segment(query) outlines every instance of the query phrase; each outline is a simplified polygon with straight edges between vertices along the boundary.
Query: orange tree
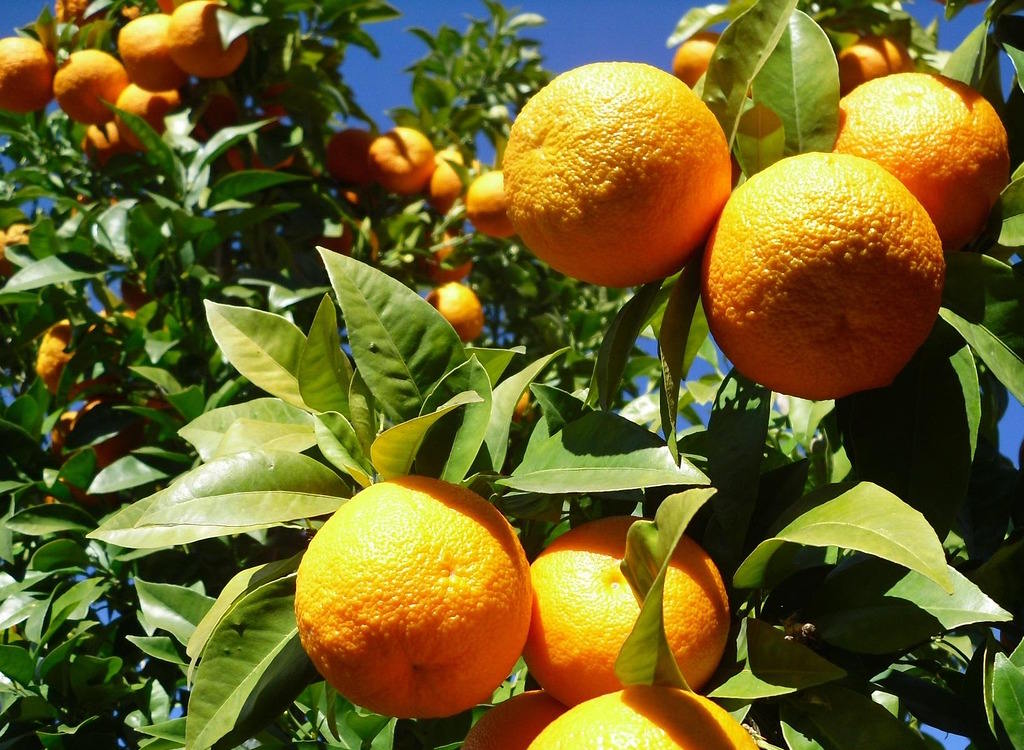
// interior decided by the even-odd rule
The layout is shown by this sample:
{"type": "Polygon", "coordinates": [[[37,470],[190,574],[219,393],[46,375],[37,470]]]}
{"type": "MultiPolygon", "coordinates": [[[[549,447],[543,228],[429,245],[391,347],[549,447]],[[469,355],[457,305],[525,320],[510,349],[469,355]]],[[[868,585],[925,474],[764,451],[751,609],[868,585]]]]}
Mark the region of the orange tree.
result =
{"type": "MultiPolygon", "coordinates": [[[[547,259],[573,243],[615,239],[621,276],[637,275],[646,243],[667,234],[642,193],[664,161],[655,144],[617,137],[648,121],[618,111],[615,130],[592,128],[557,146],[524,148],[511,123],[551,78],[524,32],[542,19],[493,4],[465,29],[413,30],[428,50],[410,69],[413,106],[392,112],[403,132],[380,134],[343,80],[346,47],[376,48],[366,25],[397,15],[385,2],[128,3],[112,0],[45,11],[22,35],[40,43],[30,56],[0,60],[5,285],[0,290],[4,512],[0,664],[4,741],[11,747],[458,747],[486,707],[549,681],[545,668],[578,690],[629,688],[565,712],[534,747],[576,746],[627,730],[669,747],[934,748],[921,725],[969,737],[975,748],[1024,747],[1020,474],[997,447],[1007,398],[1024,399],[1024,285],[1010,261],[1024,242],[1020,82],[1000,88],[1000,61],[1020,66],[1024,37],[1014,3],[995,0],[980,27],[950,54],[894,3],[762,1],[694,9],[681,19],[669,44],[724,25],[694,91],[646,72],[643,79],[717,122],[739,186],[705,252],[698,236],[665,278],[665,261],[632,292],[571,280],[534,257],[519,234],[547,259]],[[943,211],[985,201],[965,249],[940,255],[939,220],[917,184],[850,156],[816,156],[842,142],[839,57],[862,37],[894,39],[920,72],[941,73],[985,96],[1009,137],[1001,184],[964,187],[943,211]],[[527,635],[521,595],[512,602],[476,558],[481,523],[531,562],[564,533],[608,516],[636,516],[627,533],[600,543],[590,590],[633,594],[573,622],[577,604],[540,605],[540,580],[527,635]],[[169,13],[159,51],[190,75],[161,116],[118,105],[129,78],[104,73],[101,98],[62,82],[59,108],[23,98],[1,73],[29,61],[38,75],[68,74],[72,53],[101,50],[104,70],[134,67],[118,36],[130,20],[169,13]],[[555,218],[522,174],[524,159],[557,160],[609,142],[631,149],[631,160],[577,173],[555,218]],[[931,268],[912,299],[876,268],[834,273],[834,264],[906,247],[905,233],[932,259],[893,264],[900,275],[931,268]],[[789,255],[806,245],[832,264],[828,281],[741,251],[763,244],[789,255]],[[482,207],[460,197],[478,177],[506,167],[505,189],[482,207]],[[779,315],[787,335],[734,336],[740,317],[779,315]],[[878,365],[872,342],[901,346],[881,385],[852,376],[878,365]],[[693,580],[713,581],[715,617],[673,617],[696,603],[693,580]],[[718,645],[700,648],[699,683],[685,661],[690,618],[718,645]],[[836,184],[868,229],[826,213],[836,184]],[[455,283],[458,315],[423,299],[430,288],[455,283]],[[621,221],[601,223],[604,194],[630,199],[621,221]],[[552,659],[547,630],[565,633],[566,660],[552,659]],[[768,209],[745,239],[744,202],[768,209]],[[340,506],[332,529],[302,561],[311,537],[340,506]],[[601,661],[606,673],[573,684],[574,669],[601,661]],[[798,183],[818,192],[774,201],[798,183]],[[89,123],[71,103],[92,96],[89,123]],[[616,616],[625,630],[610,638],[604,618],[616,616]],[[846,358],[810,356],[836,345],[846,358]],[[858,294],[821,293],[847,282],[858,294]],[[642,209],[649,228],[629,225],[642,209]]],[[[525,744],[563,709],[548,701],[506,733],[525,744]]],[[[583,85],[550,127],[563,134],[588,116],[583,85]]],[[[552,601],[572,601],[569,580],[543,584],[552,601]]],[[[585,279],[607,269],[581,263],[571,273],[585,279]]]]}

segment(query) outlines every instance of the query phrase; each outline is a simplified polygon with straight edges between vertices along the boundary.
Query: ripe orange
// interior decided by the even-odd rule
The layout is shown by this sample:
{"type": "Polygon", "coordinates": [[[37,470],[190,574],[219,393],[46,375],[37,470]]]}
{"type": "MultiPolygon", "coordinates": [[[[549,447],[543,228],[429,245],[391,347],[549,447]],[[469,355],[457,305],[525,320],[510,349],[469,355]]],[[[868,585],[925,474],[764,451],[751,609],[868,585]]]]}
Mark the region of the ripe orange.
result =
{"type": "Polygon", "coordinates": [[[187,73],[202,78],[220,78],[230,75],[240,66],[248,51],[249,42],[244,35],[234,40],[225,49],[217,22],[217,13],[223,6],[213,0],[191,0],[177,6],[171,15],[166,38],[170,57],[178,67],[187,73]]]}
{"type": "Polygon", "coordinates": [[[302,646],[324,678],[350,701],[379,713],[400,717],[437,717],[455,714],[486,700],[511,670],[519,656],[530,619],[529,567],[514,530],[492,504],[467,489],[435,479],[411,476],[373,484],[345,503],[317,532],[300,564],[296,584],[295,613],[302,646]]]}
{"type": "MultiPolygon", "coordinates": [[[[587,523],[559,537],[532,563],[531,575],[534,591],[533,616],[524,655],[531,674],[548,693],[568,706],[623,688],[614,672],[614,663],[639,614],[639,605],[619,566],[625,554],[627,531],[636,518],[621,515],[587,523]]],[[[682,673],[694,690],[704,685],[717,667],[726,646],[730,624],[727,593],[717,568],[701,547],[686,536],[677,547],[666,581],[664,605],[666,636],[682,673]]]]}
{"type": "Polygon", "coordinates": [[[730,192],[730,156],[724,134],[708,108],[685,84],[666,72],[640,63],[595,63],[561,74],[528,101],[513,125],[503,162],[509,218],[528,248],[558,271],[588,282],[621,287],[660,279],[678,270],[705,239],[730,192]]]}
{"type": "Polygon", "coordinates": [[[369,131],[356,128],[348,128],[332,135],[326,147],[326,167],[329,174],[338,181],[360,185],[368,184],[372,181],[368,161],[368,150],[375,137],[369,131]]]}
{"type": "Polygon", "coordinates": [[[52,97],[55,68],[54,55],[33,39],[19,37],[0,38],[0,109],[18,113],[25,113],[39,110],[45,107],[52,97]]]}
{"type": "Polygon", "coordinates": [[[458,172],[451,165],[450,161],[464,166],[464,160],[462,155],[456,148],[447,148],[435,155],[435,168],[430,178],[429,187],[429,201],[439,213],[446,214],[461,195],[464,187],[458,172]]]}
{"type": "Polygon", "coordinates": [[[180,88],[187,81],[188,75],[176,65],[170,55],[167,40],[171,17],[166,12],[142,16],[128,23],[118,34],[118,52],[132,83],[146,90],[157,92],[180,88]]]}
{"type": "Polygon", "coordinates": [[[114,119],[114,114],[104,103],[114,104],[121,93],[129,84],[128,75],[121,63],[111,55],[95,49],[87,49],[72,53],[66,62],[55,74],[53,88],[58,104],[71,119],[86,124],[102,124],[114,119]]]}
{"type": "Polygon", "coordinates": [[[37,374],[43,381],[48,391],[52,394],[56,394],[63,371],[73,355],[65,350],[72,338],[72,328],[69,320],[65,319],[56,323],[45,331],[40,342],[35,365],[35,370],[37,374]]]}
{"type": "Polygon", "coordinates": [[[121,135],[121,132],[116,122],[112,121],[99,125],[90,125],[87,129],[81,143],[82,151],[100,167],[104,167],[113,156],[120,154],[130,153],[134,150],[121,135]]]}
{"type": "Polygon", "coordinates": [[[433,289],[425,299],[452,325],[462,342],[470,342],[479,337],[483,330],[484,316],[481,304],[477,296],[469,287],[457,282],[450,282],[433,289]]]}
{"type": "Polygon", "coordinates": [[[6,256],[6,248],[13,245],[27,244],[29,240],[29,226],[21,223],[12,224],[12,225],[5,230],[0,230],[0,278],[5,278],[11,276],[15,270],[14,266],[6,256]]]}
{"type": "Polygon", "coordinates": [[[582,748],[642,748],[646,750],[756,750],[756,745],[749,733],[726,711],[703,696],[668,687],[632,686],[621,691],[594,698],[571,709],[551,723],[530,746],[530,750],[578,750],[582,748]]]}
{"type": "Polygon", "coordinates": [[[706,71],[708,67],[720,34],[713,32],[698,32],[691,37],[678,47],[673,58],[672,69],[675,76],[692,88],[706,71]]]}
{"type": "Polygon", "coordinates": [[[392,130],[374,139],[369,148],[368,155],[369,170],[371,177],[389,191],[402,195],[411,195],[419,192],[427,187],[435,167],[434,159],[435,153],[430,141],[419,131],[405,127],[397,127],[392,130]]]}
{"type": "Polygon", "coordinates": [[[174,10],[178,0],[157,0],[158,6],[163,14],[171,14],[174,10]]]}
{"type": "Polygon", "coordinates": [[[518,695],[497,705],[484,714],[467,735],[462,746],[462,750],[526,750],[539,733],[555,719],[566,711],[566,707],[542,691],[530,691],[518,695]]]}
{"type": "MultiPolygon", "coordinates": [[[[165,116],[180,106],[181,102],[180,96],[176,90],[156,92],[148,91],[134,84],[129,84],[118,98],[116,106],[120,109],[143,118],[157,133],[163,133],[165,129],[165,116]]],[[[143,148],[142,144],[132,130],[118,118],[116,122],[125,141],[134,148],[143,148]]]]}
{"type": "Polygon", "coordinates": [[[782,160],[754,176],[736,190],[723,211],[704,258],[702,297],[711,331],[723,351],[741,372],[776,391],[809,399],[830,399],[889,384],[928,336],[938,312],[945,271],[941,242],[925,210],[901,183],[873,162],[843,154],[810,153],[782,160]]]}
{"type": "Polygon", "coordinates": [[[998,115],[986,99],[966,85],[938,75],[902,73],[866,82],[840,101],[840,129],[834,151],[874,160],[904,183],[927,210],[947,251],[960,249],[983,229],[990,211],[1009,179],[1008,135],[998,115]]]}
{"type": "Polygon", "coordinates": [[[896,73],[909,72],[914,70],[914,64],[905,46],[896,40],[885,37],[866,36],[843,50],[837,56],[838,60],[841,94],[845,95],[866,81],[896,73]]]}
{"type": "Polygon", "coordinates": [[[515,234],[515,230],[508,216],[506,195],[504,189],[503,171],[497,170],[480,175],[470,184],[465,200],[467,217],[477,231],[492,237],[505,238],[515,234]]]}
{"type": "Polygon", "coordinates": [[[80,23],[83,19],[84,13],[91,0],[55,0],[54,7],[54,14],[57,21],[63,23],[70,23],[68,22],[80,23]]]}
{"type": "Polygon", "coordinates": [[[467,260],[457,266],[447,268],[442,265],[456,250],[456,237],[446,230],[443,236],[443,243],[426,262],[426,272],[429,278],[437,285],[441,285],[451,282],[462,281],[472,270],[473,264],[472,260],[467,260]]]}

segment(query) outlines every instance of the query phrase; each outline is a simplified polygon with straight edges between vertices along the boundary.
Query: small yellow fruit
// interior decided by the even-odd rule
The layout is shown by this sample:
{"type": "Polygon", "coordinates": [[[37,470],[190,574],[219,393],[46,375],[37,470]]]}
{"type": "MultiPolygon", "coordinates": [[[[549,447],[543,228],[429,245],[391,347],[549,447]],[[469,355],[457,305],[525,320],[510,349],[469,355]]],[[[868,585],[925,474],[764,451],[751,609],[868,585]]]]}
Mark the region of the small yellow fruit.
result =
{"type": "Polygon", "coordinates": [[[168,33],[171,21],[170,15],[160,13],[142,16],[128,23],[120,32],[118,38],[118,52],[132,83],[146,90],[156,92],[178,89],[187,81],[188,75],[176,65],[171,57],[168,45],[168,33]]]}
{"type": "Polygon", "coordinates": [[[65,319],[54,324],[43,334],[37,355],[35,366],[35,371],[44,383],[48,391],[52,394],[56,394],[63,371],[73,355],[65,350],[70,341],[72,336],[72,328],[69,320],[65,319]]]}
{"type": "Polygon", "coordinates": [[[242,63],[248,51],[249,44],[245,35],[234,39],[225,50],[217,20],[217,14],[224,6],[212,0],[191,0],[177,6],[171,15],[166,38],[170,57],[179,68],[189,74],[202,78],[221,78],[232,74],[242,63]]]}
{"type": "Polygon", "coordinates": [[[464,166],[464,160],[461,153],[456,148],[447,148],[437,154],[435,158],[435,168],[431,176],[429,184],[429,196],[430,202],[439,213],[446,214],[461,195],[464,187],[457,171],[451,166],[451,162],[464,166]]]}
{"type": "MultiPolygon", "coordinates": [[[[181,102],[180,95],[174,90],[156,92],[148,91],[134,84],[129,84],[117,99],[117,108],[138,116],[145,120],[157,133],[163,133],[165,129],[165,116],[180,106],[181,102]]],[[[142,143],[130,128],[118,118],[117,125],[125,141],[134,148],[143,148],[142,143]]]]}
{"type": "Polygon", "coordinates": [[[500,170],[489,172],[479,176],[471,183],[466,196],[466,216],[476,230],[491,237],[506,238],[515,234],[515,230],[508,216],[503,174],[500,170]]]}
{"type": "Polygon", "coordinates": [[[54,55],[35,40],[21,37],[8,37],[0,39],[0,109],[18,113],[26,113],[43,109],[53,96],[53,82],[55,71],[54,55]]]}
{"type": "Polygon", "coordinates": [[[369,147],[368,162],[371,177],[389,191],[402,195],[411,195],[419,192],[427,187],[435,167],[435,151],[427,137],[415,129],[404,127],[397,127],[375,139],[369,147]]]}
{"type": "Polygon", "coordinates": [[[484,313],[479,299],[469,287],[457,282],[450,282],[432,290],[425,299],[452,325],[462,342],[470,342],[479,337],[482,332],[484,324],[484,313]]]}
{"type": "Polygon", "coordinates": [[[673,59],[672,67],[674,75],[692,88],[704,74],[708,67],[720,34],[713,32],[699,32],[681,44],[677,49],[673,59]]]}
{"type": "Polygon", "coordinates": [[[58,104],[71,119],[86,124],[102,124],[114,120],[114,112],[104,103],[115,104],[121,93],[129,84],[128,75],[121,63],[114,57],[100,50],[88,49],[72,53],[66,62],[55,74],[53,88],[58,104]]]}
{"type": "Polygon", "coordinates": [[[461,750],[526,750],[541,731],[568,709],[542,691],[529,691],[508,699],[487,711],[467,734],[461,750]]]}

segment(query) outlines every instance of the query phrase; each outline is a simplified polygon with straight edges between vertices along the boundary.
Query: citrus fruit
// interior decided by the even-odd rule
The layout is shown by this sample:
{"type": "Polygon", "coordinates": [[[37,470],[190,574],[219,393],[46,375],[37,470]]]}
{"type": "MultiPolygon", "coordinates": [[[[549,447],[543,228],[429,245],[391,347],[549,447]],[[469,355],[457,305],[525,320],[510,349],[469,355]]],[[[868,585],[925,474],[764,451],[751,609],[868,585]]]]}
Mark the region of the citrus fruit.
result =
{"type": "Polygon", "coordinates": [[[473,264],[472,260],[467,260],[456,266],[447,267],[443,265],[452,255],[455,251],[457,246],[457,238],[446,230],[443,236],[441,245],[426,262],[426,273],[435,284],[439,285],[462,280],[472,271],[473,264]]]}
{"type": "Polygon", "coordinates": [[[840,128],[834,151],[859,156],[877,162],[906,185],[928,212],[947,251],[960,249],[983,229],[989,213],[1009,179],[1008,135],[997,113],[985,98],[964,84],[937,75],[904,73],[868,81],[840,100],[840,128]]]}
{"type": "Polygon", "coordinates": [[[446,214],[461,195],[464,187],[458,172],[451,166],[451,162],[464,166],[464,160],[462,155],[456,148],[447,148],[435,155],[435,168],[430,178],[428,191],[430,202],[439,213],[446,214]]]}
{"type": "MultiPolygon", "coordinates": [[[[534,562],[530,569],[534,592],[533,615],[524,655],[530,673],[551,696],[569,706],[623,688],[614,671],[614,663],[640,612],[637,600],[619,567],[626,550],[627,531],[636,518],[620,515],[586,523],[559,537],[534,562]]],[[[704,685],[717,667],[726,646],[730,623],[727,593],[716,567],[701,547],[685,536],[677,547],[665,582],[664,615],[667,638],[683,676],[695,690],[704,685]]]]}
{"type": "Polygon", "coordinates": [[[220,78],[230,75],[240,66],[247,53],[249,44],[245,35],[235,39],[224,49],[216,15],[224,7],[212,0],[191,0],[177,6],[172,13],[166,36],[168,50],[171,58],[180,69],[199,78],[220,78]]]}
{"type": "MultiPolygon", "coordinates": [[[[117,99],[116,108],[143,118],[157,133],[164,133],[166,115],[179,107],[181,103],[180,96],[176,90],[156,92],[146,90],[133,83],[128,85],[117,99]]],[[[118,117],[116,121],[123,138],[133,148],[142,148],[142,144],[132,130],[118,117]]]]}
{"type": "Polygon", "coordinates": [[[72,334],[72,328],[69,320],[65,319],[56,323],[45,331],[40,342],[35,365],[35,371],[51,394],[56,394],[63,371],[73,355],[65,350],[71,340],[72,334]]]}
{"type": "Polygon", "coordinates": [[[54,15],[57,21],[63,23],[73,22],[78,23],[83,20],[84,13],[91,0],[55,0],[54,7],[54,15]]]}
{"type": "Polygon", "coordinates": [[[542,691],[529,691],[510,698],[487,711],[472,728],[463,742],[462,750],[527,750],[530,744],[545,727],[566,711],[566,707],[542,691]]]}
{"type": "Polygon", "coordinates": [[[25,113],[39,110],[45,107],[52,97],[55,66],[53,55],[38,42],[32,39],[20,37],[8,37],[0,39],[0,109],[18,113],[25,113]]]}
{"type": "Polygon", "coordinates": [[[928,336],[938,312],[945,271],[943,251],[936,230],[922,206],[898,180],[873,162],[843,154],[810,153],[781,160],[752,177],[735,191],[723,211],[704,258],[702,299],[711,331],[722,350],[743,374],[777,391],[809,399],[830,399],[889,384],[928,336]]]}
{"type": "Polygon", "coordinates": [[[409,476],[371,485],[341,506],[315,535],[299,566],[296,584],[295,611],[301,643],[317,669],[334,688],[356,704],[385,715],[401,717],[439,717],[457,713],[488,699],[518,660],[530,618],[529,565],[513,529],[494,506],[467,489],[435,479],[409,476]]]}
{"type": "Polygon", "coordinates": [[[466,216],[477,231],[492,237],[503,238],[512,236],[515,232],[507,212],[507,201],[504,189],[503,174],[501,170],[488,172],[477,177],[470,185],[466,195],[466,216]]]}
{"type": "Polygon", "coordinates": [[[661,278],[677,271],[704,241],[730,190],[730,158],[725,136],[711,112],[685,84],[667,72],[639,63],[594,63],[561,74],[528,101],[513,124],[503,162],[508,212],[515,230],[534,253],[557,270],[581,280],[609,286],[628,286],[661,278]]]}
{"type": "Polygon", "coordinates": [[[158,6],[163,14],[171,14],[175,8],[178,0],[157,0],[158,6]]]}
{"type": "Polygon", "coordinates": [[[713,32],[698,32],[681,44],[677,49],[673,57],[672,68],[674,75],[692,88],[706,71],[708,67],[720,34],[713,32]]]}
{"type": "Polygon", "coordinates": [[[187,81],[188,75],[176,65],[170,55],[167,41],[171,18],[167,13],[156,13],[139,17],[125,25],[118,35],[118,52],[132,83],[146,90],[157,92],[180,88],[187,81]]]}
{"type": "Polygon", "coordinates": [[[453,281],[442,285],[432,290],[425,299],[452,325],[462,342],[474,341],[482,333],[484,322],[483,309],[477,296],[470,288],[458,282],[453,281]]]}
{"type": "Polygon", "coordinates": [[[29,226],[25,224],[17,223],[11,225],[5,230],[0,230],[0,278],[5,278],[11,276],[15,271],[15,267],[6,256],[6,248],[14,245],[27,244],[29,240],[29,226]]]}
{"type": "Polygon", "coordinates": [[[529,746],[529,750],[579,750],[583,748],[630,748],[639,750],[756,750],[756,745],[748,732],[726,711],[703,696],[668,687],[632,686],[623,690],[595,698],[572,708],[549,724],[529,746]]]}
{"type": "Polygon", "coordinates": [[[99,125],[90,125],[86,130],[81,145],[82,151],[100,167],[105,166],[110,159],[118,154],[131,153],[133,149],[122,136],[119,128],[116,122],[112,121],[99,125]]]}
{"type": "Polygon", "coordinates": [[[53,90],[59,105],[71,119],[86,124],[102,124],[114,119],[114,113],[105,103],[114,104],[121,93],[129,84],[128,75],[121,63],[111,55],[96,49],[86,49],[72,53],[64,65],[57,70],[53,82],[53,90]]]}
{"type": "Polygon", "coordinates": [[[357,185],[370,184],[371,178],[368,161],[368,150],[375,137],[369,131],[356,128],[348,128],[332,135],[326,147],[326,167],[329,174],[336,180],[357,185]]]}
{"type": "Polygon", "coordinates": [[[896,40],[885,37],[867,36],[861,38],[838,54],[838,62],[841,94],[845,95],[864,82],[892,74],[914,71],[914,64],[905,46],[896,40]]]}
{"type": "Polygon", "coordinates": [[[435,167],[434,159],[435,152],[429,140],[420,132],[414,129],[405,127],[397,127],[373,140],[368,151],[368,164],[371,177],[389,191],[402,195],[411,195],[419,192],[427,187],[435,167]]]}

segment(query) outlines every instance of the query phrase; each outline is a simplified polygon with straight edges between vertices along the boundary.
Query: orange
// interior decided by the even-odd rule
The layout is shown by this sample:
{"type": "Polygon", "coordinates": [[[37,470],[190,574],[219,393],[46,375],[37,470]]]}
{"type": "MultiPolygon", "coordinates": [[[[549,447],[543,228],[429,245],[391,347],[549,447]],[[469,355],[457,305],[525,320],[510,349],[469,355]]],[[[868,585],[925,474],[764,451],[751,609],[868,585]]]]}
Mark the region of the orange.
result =
{"type": "Polygon", "coordinates": [[[163,14],[172,14],[178,1],[179,0],[157,0],[158,6],[163,14]]]}
{"type": "Polygon", "coordinates": [[[632,686],[621,691],[594,698],[571,709],[551,723],[530,746],[528,750],[579,750],[583,748],[633,748],[647,750],[756,750],[756,745],[749,733],[726,711],[703,696],[668,687],[632,686]]]}
{"type": "Polygon", "coordinates": [[[217,22],[217,13],[223,6],[212,0],[191,0],[177,6],[172,13],[167,32],[167,47],[171,58],[178,67],[187,73],[202,78],[220,78],[230,75],[240,66],[248,51],[249,42],[244,35],[235,39],[225,49],[217,22]]]}
{"type": "Polygon", "coordinates": [[[12,225],[5,230],[0,230],[0,278],[5,278],[10,276],[16,271],[14,266],[6,256],[6,248],[12,245],[28,244],[29,240],[28,232],[29,230],[29,225],[17,223],[12,225]]]}
{"type": "Polygon", "coordinates": [[[944,254],[935,228],[922,206],[898,180],[871,161],[842,154],[810,153],[778,161],[740,186],[727,203],[704,257],[702,300],[711,330],[722,351],[742,373],[778,392],[809,399],[830,399],[889,384],[928,336],[938,312],[945,272],[944,254]]]}
{"type": "Polygon", "coordinates": [[[627,286],[655,280],[676,272],[704,241],[730,192],[730,157],[725,136],[711,112],[686,85],[668,73],[643,63],[592,63],[560,75],[529,100],[512,126],[503,164],[509,218],[527,247],[558,271],[581,280],[609,286],[627,286]]]}
{"type": "Polygon", "coordinates": [[[470,342],[479,337],[482,332],[484,324],[484,316],[481,304],[475,293],[469,287],[454,281],[442,285],[432,290],[425,299],[452,325],[462,342],[470,342]]]}
{"type": "MultiPolygon", "coordinates": [[[[587,523],[559,537],[534,562],[530,569],[534,592],[533,615],[524,655],[530,673],[551,696],[569,706],[623,688],[614,671],[614,663],[640,612],[637,600],[619,567],[625,553],[628,528],[638,519],[620,515],[587,523]]],[[[677,547],[665,584],[664,613],[667,639],[683,675],[694,690],[704,685],[718,666],[726,645],[730,624],[728,598],[718,570],[702,548],[686,536],[677,547]]]]}
{"type": "Polygon", "coordinates": [[[495,706],[482,716],[466,736],[461,750],[527,750],[530,744],[543,729],[568,709],[542,691],[528,691],[520,694],[495,706]]]}
{"type": "Polygon", "coordinates": [[[998,115],[986,99],[966,85],[938,75],[902,73],[866,82],[840,101],[840,129],[834,151],[874,160],[904,183],[927,210],[947,251],[960,249],[983,229],[989,213],[1009,179],[1008,135],[998,115]]]}
{"type": "Polygon", "coordinates": [[[406,127],[398,127],[374,139],[369,148],[368,155],[369,170],[371,177],[389,191],[402,195],[411,195],[419,192],[427,187],[435,167],[435,152],[429,140],[419,131],[406,127]]]}
{"type": "MultiPolygon", "coordinates": [[[[126,87],[118,98],[116,105],[119,109],[138,116],[145,120],[157,133],[164,133],[166,115],[179,107],[181,103],[180,96],[176,90],[153,92],[145,90],[133,83],[126,87]]],[[[117,125],[126,143],[136,148],[142,148],[142,144],[132,130],[118,117],[117,125]]]]}
{"type": "Polygon", "coordinates": [[[63,371],[73,355],[65,350],[71,340],[72,334],[72,328],[69,320],[65,319],[54,324],[44,332],[39,347],[35,364],[35,370],[37,374],[43,381],[48,391],[52,394],[56,394],[63,371]]]}
{"type": "Polygon", "coordinates": [[[461,195],[464,187],[458,172],[451,166],[451,162],[464,166],[464,160],[461,153],[456,148],[447,148],[435,155],[435,168],[430,178],[429,187],[429,196],[430,202],[439,213],[446,214],[461,195]]]}
{"type": "Polygon", "coordinates": [[[442,264],[456,251],[457,238],[447,231],[443,235],[443,243],[426,262],[426,272],[430,279],[437,285],[441,285],[451,282],[461,281],[471,272],[473,265],[472,260],[467,260],[459,265],[448,268],[442,264]]]}
{"type": "Polygon", "coordinates": [[[532,406],[531,394],[529,390],[525,390],[515,405],[512,420],[514,422],[519,423],[527,421],[530,417],[532,406]]]}
{"type": "Polygon", "coordinates": [[[914,70],[914,64],[905,46],[896,40],[884,37],[867,36],[860,39],[839,53],[838,60],[841,94],[845,95],[866,81],[896,73],[909,72],[914,70]]]}
{"type": "Polygon", "coordinates": [[[18,113],[25,113],[39,110],[45,107],[52,97],[55,66],[53,54],[36,40],[20,37],[8,37],[0,39],[0,109],[18,113]]]}
{"type": "Polygon", "coordinates": [[[529,565],[513,529],[493,505],[465,488],[432,478],[408,476],[371,485],[343,504],[315,535],[297,571],[295,610],[301,644],[318,670],[332,686],[354,703],[381,714],[400,717],[440,717],[458,713],[488,699],[517,662],[526,635],[530,614],[529,565]]]}
{"type": "Polygon", "coordinates": [[[188,75],[176,65],[170,55],[167,39],[171,16],[165,13],[159,13],[142,16],[128,23],[118,34],[118,52],[132,83],[146,90],[157,92],[179,88],[187,82],[188,75]]]}
{"type": "Polygon", "coordinates": [[[119,154],[130,153],[134,150],[121,135],[121,132],[116,122],[111,121],[101,125],[90,125],[87,129],[81,144],[82,151],[99,166],[103,167],[113,157],[119,154]]]}
{"type": "Polygon", "coordinates": [[[507,200],[504,189],[503,171],[497,170],[480,175],[470,184],[465,200],[467,217],[477,231],[492,237],[503,238],[512,236],[516,232],[507,214],[507,200]]]}
{"type": "Polygon", "coordinates": [[[69,22],[80,23],[83,19],[84,13],[91,0],[55,0],[54,9],[54,14],[58,22],[66,23],[69,22]]]}
{"type": "Polygon", "coordinates": [[[372,181],[368,161],[368,150],[375,137],[369,131],[356,128],[348,128],[332,135],[326,147],[326,167],[329,174],[338,181],[360,185],[368,184],[372,181]]]}
{"type": "Polygon", "coordinates": [[[698,32],[680,45],[677,49],[672,62],[672,69],[675,76],[692,88],[706,71],[708,67],[720,34],[713,32],[698,32]]]}
{"type": "Polygon", "coordinates": [[[66,62],[55,74],[53,88],[58,104],[71,119],[86,124],[102,124],[114,119],[114,113],[104,103],[114,104],[121,93],[129,84],[128,75],[121,63],[111,55],[95,49],[87,49],[72,53],[66,62]]]}

